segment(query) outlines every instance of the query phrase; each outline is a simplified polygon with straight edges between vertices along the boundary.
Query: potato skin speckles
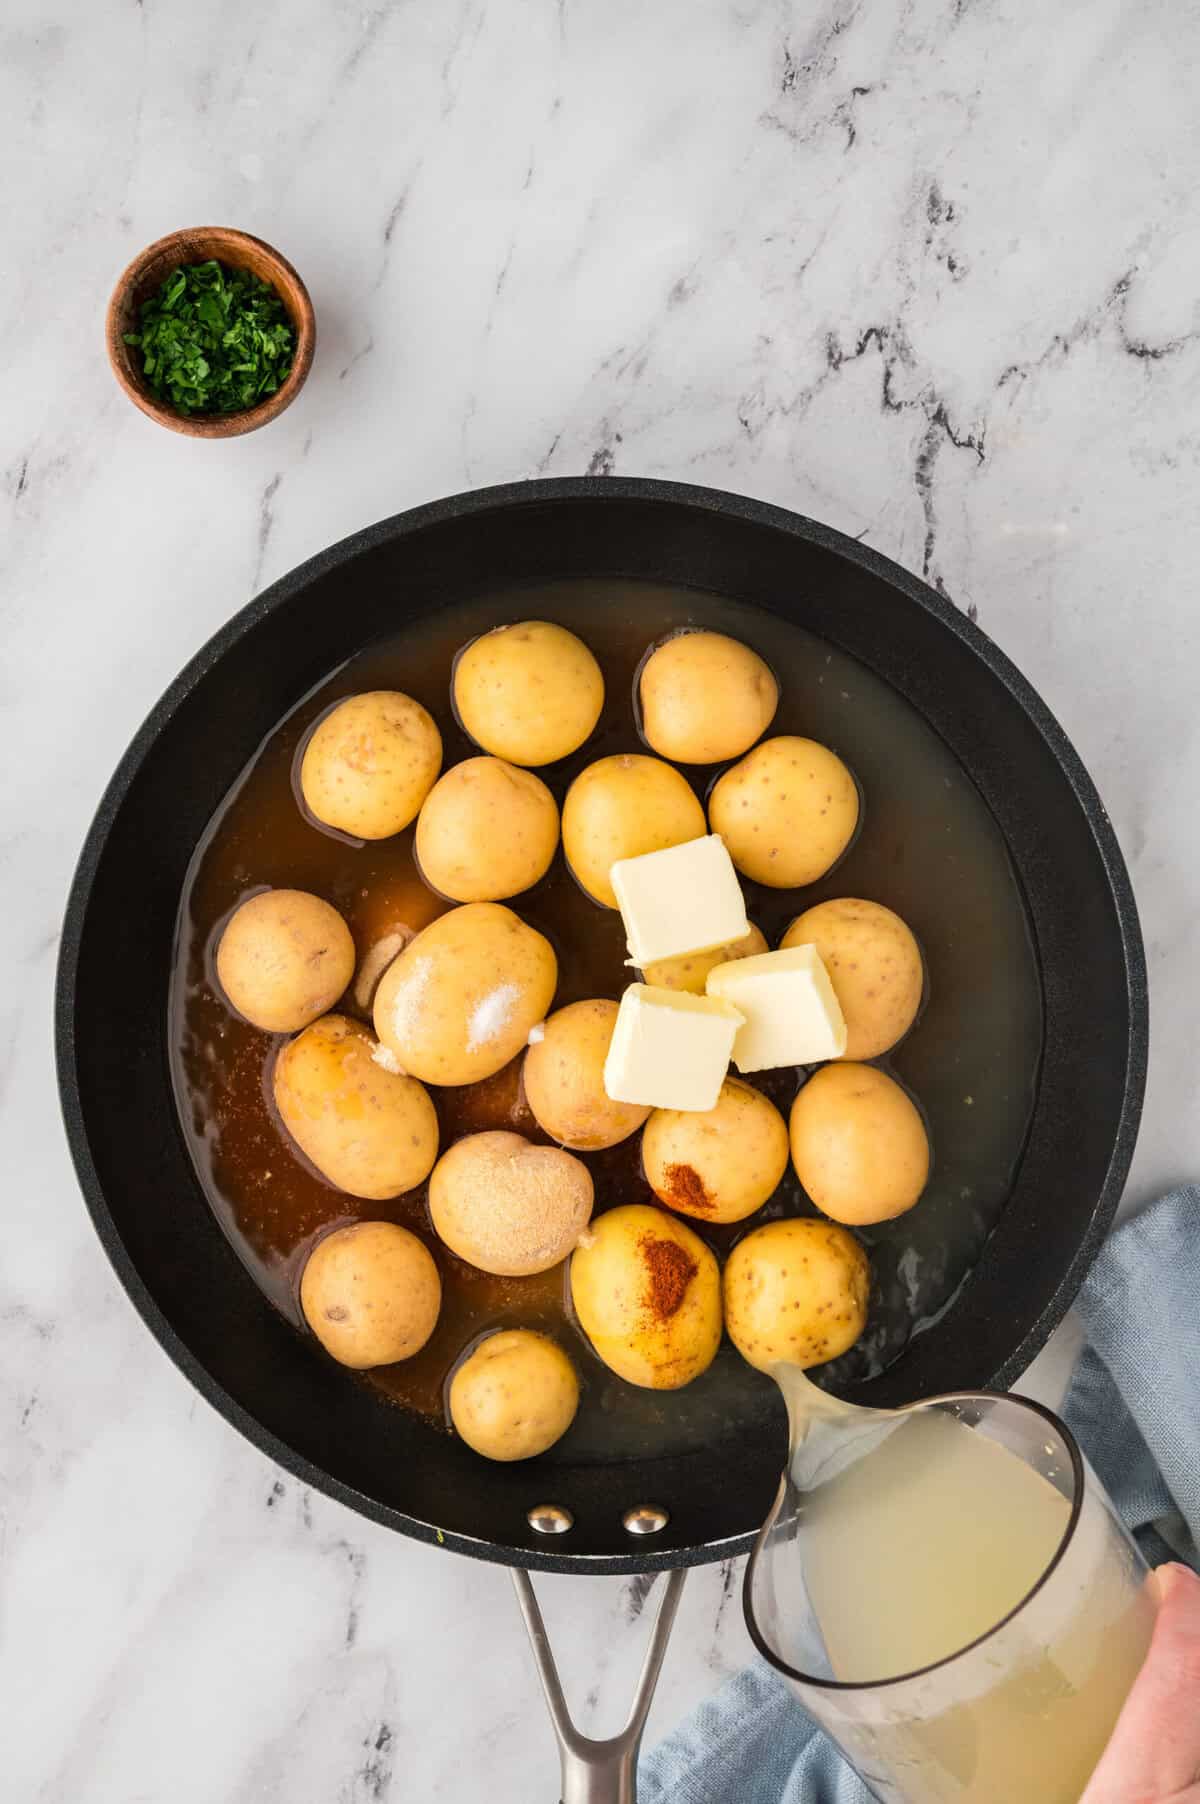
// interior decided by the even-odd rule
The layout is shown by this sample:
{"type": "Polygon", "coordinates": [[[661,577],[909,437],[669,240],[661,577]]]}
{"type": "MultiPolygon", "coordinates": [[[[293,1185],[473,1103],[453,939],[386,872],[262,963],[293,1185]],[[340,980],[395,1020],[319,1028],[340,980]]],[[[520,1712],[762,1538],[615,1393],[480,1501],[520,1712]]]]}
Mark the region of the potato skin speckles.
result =
{"type": "Polygon", "coordinates": [[[676,633],[656,648],[642,667],[639,689],[643,734],[655,752],[664,758],[686,764],[717,764],[743,755],[768,728],[778,706],[778,685],[768,665],[752,649],[725,635],[707,630],[676,633]]]}
{"type": "Polygon", "coordinates": [[[604,682],[598,663],[586,645],[567,629],[547,621],[530,621],[495,629],[466,646],[455,664],[451,685],[455,707],[465,731],[486,751],[517,766],[540,766],[555,762],[581,747],[594,730],[604,703],[604,682]]]}
{"type": "Polygon", "coordinates": [[[442,740],[436,724],[424,706],[397,691],[371,691],[345,698],[319,721],[304,748],[299,779],[303,801],[317,822],[358,839],[373,841],[394,836],[413,821],[442,768],[442,740]]]}
{"type": "Polygon", "coordinates": [[[801,737],[783,736],[762,742],[716,781],[709,798],[710,829],[723,837],[736,867],[744,875],[773,888],[799,887],[817,881],[844,853],[857,831],[860,805],[857,785],[849,769],[832,750],[801,737]]]}
{"type": "Polygon", "coordinates": [[[271,1033],[297,1032],[334,1006],[348,986],[354,973],[355,949],[349,929],[337,910],[317,896],[293,889],[272,889],[249,898],[236,909],[221,934],[215,959],[218,980],[228,1002],[253,1026],[271,1033]]]}
{"type": "Polygon", "coordinates": [[[831,1222],[793,1218],[767,1223],[740,1240],[728,1259],[722,1279],[726,1327],[738,1351],[752,1365],[765,1372],[782,1362],[805,1368],[837,1358],[857,1341],[866,1325],[871,1273],[864,1250],[846,1229],[831,1222]]]}

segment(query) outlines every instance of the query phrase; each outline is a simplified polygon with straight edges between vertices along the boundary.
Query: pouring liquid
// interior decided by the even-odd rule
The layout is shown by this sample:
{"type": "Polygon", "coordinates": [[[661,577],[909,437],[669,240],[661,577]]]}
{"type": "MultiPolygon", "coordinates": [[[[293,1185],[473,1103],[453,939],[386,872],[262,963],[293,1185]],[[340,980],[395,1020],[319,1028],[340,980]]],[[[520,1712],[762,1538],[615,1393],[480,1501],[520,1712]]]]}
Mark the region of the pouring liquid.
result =
{"type": "Polygon", "coordinates": [[[1070,1464],[1056,1457],[1052,1430],[1036,1450],[1042,1469],[989,1432],[943,1409],[880,1413],[853,1408],[821,1392],[795,1367],[776,1370],[791,1423],[790,1475],[796,1490],[798,1567],[833,1680],[872,1689],[840,1696],[834,1721],[810,1687],[796,1687],[845,1747],[880,1798],[912,1801],[970,1800],[979,1804],[1076,1804],[1148,1648],[1155,1613],[1139,1562],[1089,1475],[1076,1517],[1070,1464]]]}

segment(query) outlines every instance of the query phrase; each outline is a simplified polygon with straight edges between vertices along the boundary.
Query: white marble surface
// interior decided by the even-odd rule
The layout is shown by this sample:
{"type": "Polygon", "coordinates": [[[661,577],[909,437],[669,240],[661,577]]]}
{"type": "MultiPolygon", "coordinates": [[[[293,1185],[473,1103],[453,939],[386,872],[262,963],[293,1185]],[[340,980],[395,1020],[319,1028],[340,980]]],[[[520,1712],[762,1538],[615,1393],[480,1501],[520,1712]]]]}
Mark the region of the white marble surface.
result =
{"type": "MultiPolygon", "coordinates": [[[[0,1049],[6,1240],[0,1275],[0,1689],[5,1797],[37,1804],[314,1804],[553,1797],[555,1765],[504,1573],[403,1542],[285,1479],[194,1396],[136,1321],[88,1229],[62,1143],[51,1068],[50,991],[60,911],[76,851],[107,774],[145,711],[200,641],[259,586],[358,525],[433,495],[523,475],[611,470],[682,477],[743,490],[824,517],[942,584],[1015,658],[1057,711],[1107,797],[1140,897],[1155,989],[1154,1056],[1133,1196],[1200,1169],[1194,1015],[1200,939],[1197,563],[1200,559],[1199,11],[1176,0],[1066,0],[1051,9],[998,0],[609,0],[357,0],[9,0],[0,23],[0,121],[6,224],[0,274],[0,727],[5,751],[0,820],[6,959],[0,1049]],[[99,332],[107,289],[126,258],[167,228],[206,221],[244,225],[284,247],[308,279],[321,323],[317,362],[301,403],[268,431],[221,446],[163,434],[128,406],[108,375],[99,332]]],[[[542,1584],[586,1720],[611,1719],[631,1683],[639,1587],[584,1579],[542,1584]]],[[[692,1577],[654,1720],[663,1729],[746,1655],[732,1574],[713,1568],[692,1577]]]]}

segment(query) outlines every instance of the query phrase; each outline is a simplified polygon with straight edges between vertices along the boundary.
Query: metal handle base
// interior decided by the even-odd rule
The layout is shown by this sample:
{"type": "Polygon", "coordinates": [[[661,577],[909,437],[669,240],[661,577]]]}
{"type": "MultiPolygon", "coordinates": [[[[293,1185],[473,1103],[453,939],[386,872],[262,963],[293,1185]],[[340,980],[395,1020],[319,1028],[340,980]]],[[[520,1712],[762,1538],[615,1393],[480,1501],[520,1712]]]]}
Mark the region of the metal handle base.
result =
{"type": "Polygon", "coordinates": [[[512,1575],[517,1598],[533,1650],[559,1749],[561,1768],[561,1804],[636,1804],[636,1763],[642,1736],[686,1576],[684,1568],[669,1572],[634,1698],[625,1726],[616,1736],[600,1740],[583,1736],[571,1719],[543,1619],[528,1571],[514,1568],[512,1575]]]}

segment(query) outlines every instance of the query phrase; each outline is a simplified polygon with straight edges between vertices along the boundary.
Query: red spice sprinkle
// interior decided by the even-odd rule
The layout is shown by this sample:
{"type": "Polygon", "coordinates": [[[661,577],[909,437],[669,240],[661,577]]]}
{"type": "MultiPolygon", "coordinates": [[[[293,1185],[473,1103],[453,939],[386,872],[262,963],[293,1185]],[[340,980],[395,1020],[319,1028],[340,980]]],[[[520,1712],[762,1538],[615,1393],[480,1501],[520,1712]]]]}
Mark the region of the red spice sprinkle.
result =
{"type": "Polygon", "coordinates": [[[643,1301],[657,1322],[669,1320],[681,1307],[692,1279],[699,1267],[683,1247],[673,1240],[655,1237],[651,1232],[640,1236],[639,1245],[647,1275],[647,1283],[643,1301]]]}
{"type": "Polygon", "coordinates": [[[709,1195],[699,1174],[692,1166],[684,1163],[674,1163],[666,1167],[664,1174],[666,1195],[664,1199],[686,1211],[710,1212],[715,1206],[714,1199],[709,1195]]]}

